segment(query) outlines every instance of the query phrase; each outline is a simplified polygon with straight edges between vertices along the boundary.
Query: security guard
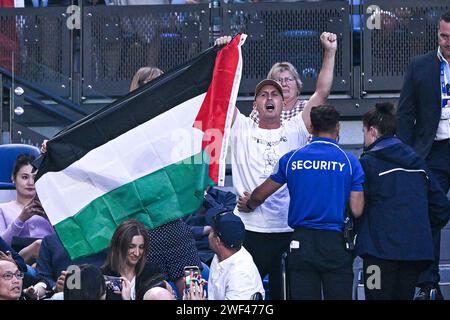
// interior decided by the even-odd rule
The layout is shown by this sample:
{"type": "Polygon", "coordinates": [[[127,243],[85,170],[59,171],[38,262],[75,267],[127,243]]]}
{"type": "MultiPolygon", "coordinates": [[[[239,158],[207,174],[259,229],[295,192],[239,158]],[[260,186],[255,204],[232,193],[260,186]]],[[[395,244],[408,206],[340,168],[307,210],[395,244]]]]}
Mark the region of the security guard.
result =
{"type": "Polygon", "coordinates": [[[288,266],[291,299],[321,300],[322,296],[326,299],[352,299],[353,272],[352,268],[353,254],[346,250],[343,235],[344,222],[346,217],[345,212],[347,204],[355,217],[361,215],[364,205],[363,189],[364,173],[358,160],[351,154],[345,152],[336,144],[340,129],[339,114],[332,106],[324,105],[312,108],[311,121],[313,136],[311,143],[302,148],[289,152],[281,158],[273,174],[262,184],[253,191],[250,197],[240,199],[238,203],[239,210],[249,212],[264,202],[266,198],[276,191],[286,183],[291,197],[288,219],[289,226],[295,230],[291,239],[288,266]]]}

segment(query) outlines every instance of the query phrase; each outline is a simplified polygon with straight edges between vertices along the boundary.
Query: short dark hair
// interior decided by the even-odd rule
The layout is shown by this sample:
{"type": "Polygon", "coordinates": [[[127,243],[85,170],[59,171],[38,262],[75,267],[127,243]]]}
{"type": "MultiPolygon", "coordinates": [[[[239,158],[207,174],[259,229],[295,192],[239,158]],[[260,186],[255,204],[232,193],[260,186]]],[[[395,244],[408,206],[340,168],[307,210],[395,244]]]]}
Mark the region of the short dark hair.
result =
{"type": "Polygon", "coordinates": [[[447,23],[450,23],[450,11],[448,12],[447,12],[441,15],[439,20],[440,21],[438,22],[443,21],[447,23]]]}
{"type": "Polygon", "coordinates": [[[374,108],[370,110],[363,115],[363,126],[368,129],[368,128],[373,127],[377,128],[381,136],[394,135],[396,131],[395,106],[391,103],[387,102],[377,103],[374,108]]]}
{"type": "Polygon", "coordinates": [[[12,175],[13,178],[17,178],[16,177],[18,173],[21,168],[27,165],[31,165],[32,163],[36,158],[33,156],[29,154],[21,154],[19,155],[18,155],[14,164],[12,175]]]}
{"type": "Polygon", "coordinates": [[[79,270],[75,270],[70,274],[66,274],[63,291],[64,295],[64,300],[100,300],[106,291],[106,286],[104,277],[100,269],[96,266],[88,264],[84,264],[79,266],[79,270]],[[71,275],[76,273],[74,272],[80,272],[80,284],[79,288],[69,288],[67,282],[71,275]]]}
{"type": "Polygon", "coordinates": [[[339,121],[340,116],[338,111],[334,107],[330,105],[318,105],[320,106],[313,107],[310,114],[311,122],[313,129],[315,133],[330,133],[334,131],[339,121]]]}

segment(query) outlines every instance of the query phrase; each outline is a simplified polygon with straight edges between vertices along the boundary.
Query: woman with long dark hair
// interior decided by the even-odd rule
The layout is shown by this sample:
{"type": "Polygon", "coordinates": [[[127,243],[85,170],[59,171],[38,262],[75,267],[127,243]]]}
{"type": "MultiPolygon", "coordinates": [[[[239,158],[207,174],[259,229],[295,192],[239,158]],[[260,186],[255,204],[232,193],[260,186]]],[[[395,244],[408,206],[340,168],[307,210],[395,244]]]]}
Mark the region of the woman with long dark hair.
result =
{"type": "Polygon", "coordinates": [[[40,239],[47,235],[53,234],[54,230],[45,213],[36,195],[34,180],[35,175],[31,164],[35,157],[27,154],[23,154],[18,156],[14,165],[12,175],[12,179],[16,188],[16,199],[9,202],[0,204],[0,237],[11,246],[14,237],[25,238],[40,238],[29,245],[24,247],[19,253],[24,259],[27,264],[33,264],[37,258],[39,251],[41,241],[40,239]]]}
{"type": "Polygon", "coordinates": [[[132,219],[122,222],[117,228],[112,237],[106,261],[102,269],[104,275],[109,277],[107,281],[118,286],[106,286],[111,290],[107,290],[107,300],[115,300],[119,299],[130,300],[135,300],[137,292],[141,283],[146,280],[147,274],[151,275],[154,271],[146,268],[146,258],[149,252],[149,239],[148,232],[144,225],[140,222],[132,219]],[[120,278],[119,283],[114,283],[118,278],[120,278]]]}

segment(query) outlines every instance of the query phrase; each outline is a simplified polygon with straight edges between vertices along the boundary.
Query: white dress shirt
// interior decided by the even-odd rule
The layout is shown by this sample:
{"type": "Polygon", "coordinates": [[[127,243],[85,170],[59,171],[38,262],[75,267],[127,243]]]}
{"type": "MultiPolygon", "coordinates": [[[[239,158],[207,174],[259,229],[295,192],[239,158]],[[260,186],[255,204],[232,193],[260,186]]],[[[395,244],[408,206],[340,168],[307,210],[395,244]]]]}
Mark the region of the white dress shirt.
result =
{"type": "Polygon", "coordinates": [[[220,263],[216,254],[211,262],[208,284],[208,300],[250,300],[253,294],[260,292],[264,298],[265,293],[260,275],[251,255],[243,246],[239,251],[221,262],[220,263]]]}

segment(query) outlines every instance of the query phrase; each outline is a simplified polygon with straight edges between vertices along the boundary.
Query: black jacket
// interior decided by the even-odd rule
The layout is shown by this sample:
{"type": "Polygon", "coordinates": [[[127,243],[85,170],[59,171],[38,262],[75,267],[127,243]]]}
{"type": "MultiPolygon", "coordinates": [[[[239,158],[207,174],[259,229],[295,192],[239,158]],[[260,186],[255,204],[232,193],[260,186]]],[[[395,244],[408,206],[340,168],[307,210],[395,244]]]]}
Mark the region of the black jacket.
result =
{"type": "Polygon", "coordinates": [[[450,203],[438,183],[433,177],[423,160],[419,158],[412,148],[393,137],[386,137],[378,140],[363,153],[360,160],[366,175],[364,187],[365,199],[365,206],[363,214],[358,220],[358,233],[356,243],[356,253],[362,257],[368,255],[387,260],[405,260],[434,261],[432,234],[432,229],[439,229],[445,226],[450,216],[450,203]]]}
{"type": "Polygon", "coordinates": [[[38,274],[39,281],[45,282],[49,288],[53,288],[55,286],[56,282],[62,271],[66,270],[71,265],[92,264],[99,267],[103,265],[106,259],[107,252],[104,250],[98,253],[92,255],[71,260],[58,237],[56,233],[43,238],[40,249],[36,267],[38,274]]]}
{"type": "Polygon", "coordinates": [[[437,56],[437,49],[424,55],[413,58],[409,66],[404,82],[400,97],[397,114],[397,136],[404,142],[412,147],[422,159],[425,159],[429,153],[435,137],[441,114],[440,73],[440,62],[437,56]]]}
{"type": "Polygon", "coordinates": [[[19,270],[23,272],[27,272],[27,266],[25,262],[21,256],[9,245],[0,237],[0,251],[1,251],[6,254],[7,251],[11,252],[11,255],[13,259],[16,263],[18,267],[19,270]]]}
{"type": "Polygon", "coordinates": [[[209,265],[215,253],[209,248],[208,234],[204,234],[204,228],[207,224],[205,218],[205,214],[208,209],[215,207],[225,207],[232,211],[236,205],[236,195],[232,192],[227,192],[214,187],[209,189],[205,197],[202,207],[195,213],[184,218],[185,223],[190,226],[201,261],[209,265]]]}
{"type": "MultiPolygon", "coordinates": [[[[152,279],[156,276],[161,274],[159,269],[146,263],[143,272],[137,276],[136,275],[135,286],[136,298],[139,292],[148,280],[152,279]]],[[[109,267],[103,266],[101,269],[104,276],[120,277],[120,275],[117,271],[113,270],[109,267]]],[[[122,300],[122,296],[113,292],[107,288],[106,293],[106,300],[122,300]]]]}

